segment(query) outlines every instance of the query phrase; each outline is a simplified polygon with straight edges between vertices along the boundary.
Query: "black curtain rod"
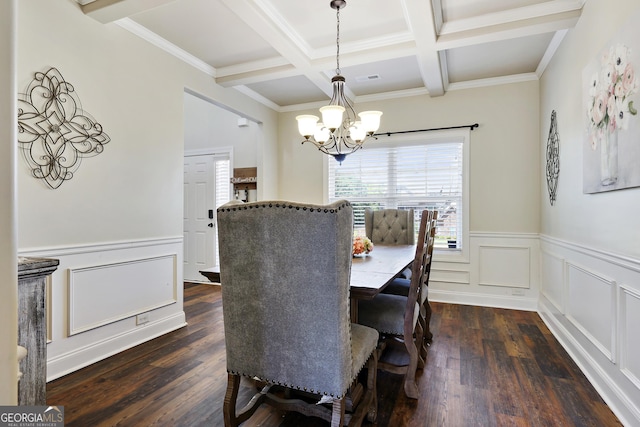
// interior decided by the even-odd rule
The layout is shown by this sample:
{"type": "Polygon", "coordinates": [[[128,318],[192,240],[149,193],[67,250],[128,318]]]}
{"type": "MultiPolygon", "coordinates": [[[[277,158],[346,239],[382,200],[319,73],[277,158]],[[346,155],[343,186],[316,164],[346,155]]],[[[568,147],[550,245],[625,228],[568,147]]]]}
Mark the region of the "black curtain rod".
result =
{"type": "Polygon", "coordinates": [[[478,123],[473,123],[475,124],[447,127],[433,128],[427,129],[413,130],[401,131],[389,132],[385,132],[374,134],[374,136],[380,136],[384,135],[389,136],[395,134],[413,133],[418,132],[423,132],[434,131],[445,130],[465,128],[469,128],[471,131],[480,126],[478,123]]]}

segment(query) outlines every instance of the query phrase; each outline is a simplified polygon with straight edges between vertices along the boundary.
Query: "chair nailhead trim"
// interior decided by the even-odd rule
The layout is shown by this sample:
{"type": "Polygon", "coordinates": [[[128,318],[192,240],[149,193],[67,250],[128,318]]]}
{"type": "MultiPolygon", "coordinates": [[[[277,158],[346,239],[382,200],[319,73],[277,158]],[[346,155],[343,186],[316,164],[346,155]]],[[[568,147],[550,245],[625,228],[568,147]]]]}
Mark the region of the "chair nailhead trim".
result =
{"type": "MultiPolygon", "coordinates": [[[[227,372],[233,375],[239,375],[248,378],[253,379],[257,378],[258,380],[269,384],[283,386],[292,389],[301,390],[307,392],[329,396],[333,398],[343,398],[345,394],[338,396],[332,393],[328,393],[322,392],[318,390],[313,389],[302,386],[295,386],[279,381],[270,380],[268,379],[259,377],[255,375],[251,375],[244,373],[231,370],[227,370],[227,372]]],[[[365,366],[363,365],[358,372],[359,375],[360,370],[365,366]]]]}
{"type": "MultiPolygon", "coordinates": [[[[293,205],[288,205],[280,203],[275,203],[275,208],[284,208],[300,210],[301,209],[305,211],[323,213],[335,213],[347,207],[351,206],[351,203],[347,201],[343,201],[345,202],[337,206],[337,208],[328,208],[319,206],[314,208],[312,207],[293,205]]],[[[222,207],[218,208],[218,211],[223,212],[227,212],[251,209],[268,208],[274,208],[274,202],[272,202],[267,204],[266,203],[258,204],[254,203],[250,203],[246,205],[235,206],[229,207],[222,207]]]]}

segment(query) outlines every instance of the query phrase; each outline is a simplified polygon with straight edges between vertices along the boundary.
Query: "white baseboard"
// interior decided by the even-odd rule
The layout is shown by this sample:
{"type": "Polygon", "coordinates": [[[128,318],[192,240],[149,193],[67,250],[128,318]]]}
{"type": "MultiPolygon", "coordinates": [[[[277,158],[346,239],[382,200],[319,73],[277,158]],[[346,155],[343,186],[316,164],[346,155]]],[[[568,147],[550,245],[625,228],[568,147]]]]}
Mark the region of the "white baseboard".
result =
{"type": "Polygon", "coordinates": [[[564,348],[605,402],[625,426],[640,426],[640,410],[616,383],[616,382],[594,359],[584,348],[574,336],[553,314],[554,309],[541,298],[538,312],[543,321],[558,341],[564,348]]]}
{"type": "Polygon", "coordinates": [[[529,311],[537,311],[538,299],[534,298],[484,294],[465,292],[449,291],[437,289],[429,289],[429,300],[435,302],[439,302],[457,304],[472,305],[499,308],[520,310],[529,311]]]}
{"type": "Polygon", "coordinates": [[[171,317],[166,317],[154,322],[149,323],[137,329],[128,331],[116,336],[111,336],[105,339],[60,355],[54,358],[49,358],[47,364],[47,382],[63,376],[140,344],[165,334],[181,328],[187,325],[184,311],[171,317]]]}

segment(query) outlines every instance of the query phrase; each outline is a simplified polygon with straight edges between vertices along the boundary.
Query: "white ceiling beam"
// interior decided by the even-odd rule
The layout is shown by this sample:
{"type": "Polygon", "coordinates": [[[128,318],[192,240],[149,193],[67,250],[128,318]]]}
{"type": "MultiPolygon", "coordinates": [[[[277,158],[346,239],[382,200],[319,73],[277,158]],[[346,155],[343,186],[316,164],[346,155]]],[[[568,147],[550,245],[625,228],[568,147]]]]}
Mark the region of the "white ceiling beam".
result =
{"type": "MultiPolygon", "coordinates": [[[[267,8],[265,2],[246,0],[221,0],[221,2],[233,12],[256,32],[280,54],[296,68],[314,84],[330,97],[332,90],[330,83],[326,76],[319,72],[312,66],[308,51],[304,45],[300,45],[298,38],[294,36],[295,32],[285,24],[285,20],[277,15],[275,11],[267,8]]],[[[231,84],[228,79],[225,84],[231,84]]]]}
{"type": "Polygon", "coordinates": [[[163,5],[176,0],[96,0],[80,6],[84,14],[93,18],[102,23],[108,23],[163,5]]]}
{"type": "Polygon", "coordinates": [[[217,69],[216,83],[224,87],[232,87],[240,85],[245,85],[278,79],[298,76],[302,73],[291,64],[267,68],[262,68],[251,71],[233,72],[235,73],[224,75],[225,69],[221,68],[217,69]]]}
{"type": "Polygon", "coordinates": [[[416,42],[416,54],[422,78],[430,96],[440,96],[444,95],[445,89],[445,83],[443,78],[441,56],[436,48],[437,34],[437,27],[442,20],[434,15],[434,9],[441,12],[440,0],[433,0],[434,3],[439,3],[432,9],[431,3],[423,0],[403,0],[403,4],[405,11],[405,18],[414,34],[416,42]]]}
{"type": "Polygon", "coordinates": [[[536,70],[536,75],[541,78],[547,66],[555,54],[561,43],[564,38],[568,32],[568,30],[563,30],[556,32],[545,52],[536,70]]]}
{"type": "Polygon", "coordinates": [[[235,64],[223,67],[219,67],[216,71],[216,77],[227,80],[234,77],[249,74],[258,74],[263,73],[270,76],[270,78],[280,78],[275,75],[278,73],[282,73],[282,77],[286,77],[290,75],[287,70],[289,68],[294,69],[293,65],[284,58],[280,57],[267,58],[269,59],[252,61],[243,63],[235,64]]]}
{"type": "MultiPolygon", "coordinates": [[[[414,31],[410,34],[401,33],[380,38],[341,44],[341,65],[345,67],[416,55],[417,52],[424,83],[429,84],[435,93],[446,91],[448,84],[445,50],[453,48],[565,30],[574,27],[580,15],[584,0],[557,0],[511,10],[443,23],[441,0],[433,0],[431,9],[423,3],[421,10],[408,0],[403,3],[407,20],[414,31]],[[432,17],[433,29],[425,27],[424,20],[419,17],[430,12],[432,17]],[[436,31],[440,28],[440,36],[436,38],[436,31]]],[[[217,82],[224,86],[243,85],[296,75],[303,73],[321,88],[328,88],[326,78],[315,80],[310,76],[316,76],[334,68],[334,47],[311,50],[290,27],[272,10],[266,9],[262,18],[281,30],[285,46],[283,57],[225,67],[217,69],[217,82]],[[287,52],[292,49],[296,50],[304,64],[303,68],[294,66],[292,58],[287,52]]],[[[263,6],[269,3],[260,1],[263,6]]]]}
{"type": "Polygon", "coordinates": [[[553,19],[552,16],[568,12],[580,12],[584,4],[584,0],[551,0],[543,3],[495,12],[468,18],[460,19],[443,23],[438,34],[443,35],[453,33],[457,33],[480,28],[487,28],[492,26],[511,23],[519,21],[526,21],[533,18],[542,18],[553,19]]]}
{"type": "Polygon", "coordinates": [[[124,18],[115,22],[115,24],[156,46],[207,74],[215,78],[216,76],[216,72],[215,68],[177,46],[129,18],[124,18]]]}
{"type": "MultiPolygon", "coordinates": [[[[288,77],[301,74],[285,58],[273,58],[268,60],[252,62],[225,67],[220,67],[216,69],[217,82],[224,86],[242,85],[275,79],[288,77]]],[[[340,56],[342,68],[374,62],[406,57],[415,55],[415,42],[409,41],[394,45],[383,45],[379,48],[362,51],[355,51],[348,49],[340,56]]],[[[335,68],[335,52],[328,56],[320,57],[311,61],[309,65],[316,73],[322,73],[335,68]]]]}
{"type": "Polygon", "coordinates": [[[512,10],[488,14],[482,16],[444,23],[436,44],[437,50],[443,50],[474,45],[478,44],[559,31],[573,28],[581,15],[583,2],[557,0],[532,6],[524,7],[512,10]]]}

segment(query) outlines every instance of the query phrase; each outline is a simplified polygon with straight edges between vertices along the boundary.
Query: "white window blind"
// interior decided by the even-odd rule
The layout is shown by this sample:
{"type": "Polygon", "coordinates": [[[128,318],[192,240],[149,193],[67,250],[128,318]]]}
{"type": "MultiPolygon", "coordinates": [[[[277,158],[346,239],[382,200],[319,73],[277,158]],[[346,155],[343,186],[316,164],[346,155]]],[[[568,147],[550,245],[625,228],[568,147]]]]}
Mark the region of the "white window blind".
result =
{"type": "Polygon", "coordinates": [[[215,158],[215,205],[216,209],[222,205],[230,201],[230,180],[231,176],[230,165],[230,160],[227,158],[221,158],[223,159],[215,158]]]}
{"type": "Polygon", "coordinates": [[[425,209],[438,209],[438,221],[436,246],[440,248],[452,247],[460,249],[462,242],[463,169],[463,141],[455,142],[448,141],[378,147],[369,146],[352,154],[341,164],[329,161],[328,186],[329,200],[348,199],[354,207],[355,227],[359,233],[364,234],[364,208],[379,209],[385,208],[406,209],[414,209],[416,235],[418,230],[420,212],[425,209]]]}
{"type": "MultiPolygon", "coordinates": [[[[231,172],[230,161],[227,155],[223,156],[216,156],[214,161],[215,167],[214,166],[215,176],[215,209],[230,201],[231,193],[231,183],[230,185],[231,172]]],[[[219,265],[219,243],[216,232],[215,245],[215,265],[219,265]]]]}

